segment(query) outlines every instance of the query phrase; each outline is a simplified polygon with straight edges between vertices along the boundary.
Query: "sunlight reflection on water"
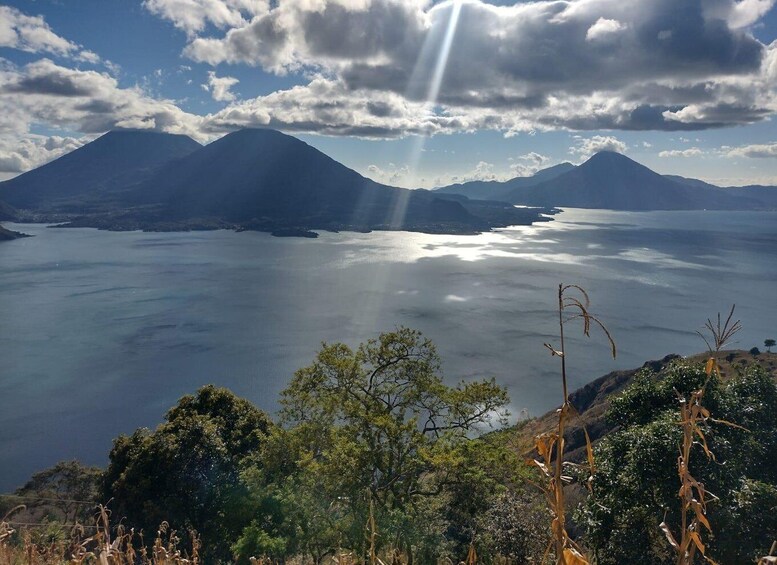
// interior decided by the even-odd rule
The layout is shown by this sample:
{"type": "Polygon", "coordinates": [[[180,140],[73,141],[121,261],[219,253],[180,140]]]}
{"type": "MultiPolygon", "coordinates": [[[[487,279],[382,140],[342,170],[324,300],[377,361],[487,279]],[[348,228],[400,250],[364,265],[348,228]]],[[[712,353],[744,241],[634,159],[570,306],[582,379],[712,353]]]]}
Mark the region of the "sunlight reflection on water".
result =
{"type": "Polygon", "coordinates": [[[178,397],[209,381],[230,388],[272,413],[278,394],[295,370],[310,363],[322,340],[355,344],[401,324],[420,329],[437,343],[449,380],[491,376],[510,388],[513,414],[527,408],[533,415],[550,407],[557,397],[555,367],[541,344],[555,339],[553,290],[560,281],[580,283],[591,291],[595,310],[607,322],[618,342],[620,357],[613,363],[601,343],[586,344],[575,334],[570,339],[570,384],[574,388],[610,370],[633,367],[671,352],[692,353],[703,347],[694,332],[705,318],[735,302],[745,327],[739,338],[746,349],[760,343],[772,331],[777,310],[777,213],[682,212],[644,213],[566,210],[549,222],[470,236],[434,235],[402,232],[322,233],[318,239],[276,238],[257,232],[119,233],[83,229],[55,230],[39,226],[7,225],[37,236],[0,245],[0,355],[5,367],[0,385],[0,490],[11,488],[35,471],[60,459],[78,457],[88,463],[103,464],[112,438],[141,426],[154,426],[178,397]]]}

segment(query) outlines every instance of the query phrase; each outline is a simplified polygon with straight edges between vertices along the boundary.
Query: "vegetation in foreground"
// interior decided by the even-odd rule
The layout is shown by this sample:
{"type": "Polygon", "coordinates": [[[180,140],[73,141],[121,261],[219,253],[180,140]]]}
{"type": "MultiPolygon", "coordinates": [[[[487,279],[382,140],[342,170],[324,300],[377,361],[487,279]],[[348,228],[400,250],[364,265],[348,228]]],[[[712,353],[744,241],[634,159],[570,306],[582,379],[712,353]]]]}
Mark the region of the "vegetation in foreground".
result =
{"type": "Polygon", "coordinates": [[[12,497],[0,498],[0,534],[0,565],[28,563],[223,563],[227,562],[362,563],[600,563],[690,564],[713,560],[722,565],[777,561],[769,556],[777,532],[777,388],[774,378],[756,363],[725,375],[717,365],[718,350],[707,364],[678,360],[658,372],[645,368],[621,394],[609,400],[606,420],[614,428],[590,449],[585,466],[565,462],[563,444],[569,438],[563,422],[576,411],[565,391],[560,432],[546,462],[554,505],[545,506],[536,470],[521,451],[523,427],[503,428],[508,396],[492,379],[445,386],[434,345],[417,331],[401,328],[352,349],[342,344],[325,344],[311,365],[298,371],[281,397],[282,410],[278,422],[227,390],[209,386],[181,399],[155,431],[143,429],[115,440],[106,471],[65,463],[37,475],[12,497]],[[695,409],[690,443],[688,437],[689,416],[681,418],[678,398],[695,409]],[[693,490],[679,490],[678,474],[693,478],[693,490]],[[688,466],[678,468],[678,445],[688,466]],[[98,501],[108,501],[109,511],[101,508],[94,514],[98,501]],[[679,542],[691,544],[678,554],[679,542]]]}

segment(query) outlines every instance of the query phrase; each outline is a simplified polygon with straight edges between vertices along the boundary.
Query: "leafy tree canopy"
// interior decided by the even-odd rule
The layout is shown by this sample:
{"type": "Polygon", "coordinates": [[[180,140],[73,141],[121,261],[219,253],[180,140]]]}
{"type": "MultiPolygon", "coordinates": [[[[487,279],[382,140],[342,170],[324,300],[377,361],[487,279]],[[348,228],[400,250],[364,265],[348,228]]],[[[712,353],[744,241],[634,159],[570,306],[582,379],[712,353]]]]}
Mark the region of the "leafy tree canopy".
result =
{"type": "MultiPolygon", "coordinates": [[[[442,534],[452,518],[441,508],[456,495],[463,502],[467,497],[463,491],[455,493],[453,487],[466,481],[478,493],[478,482],[491,485],[491,494],[505,478],[493,476],[514,462],[507,447],[495,448],[484,458],[482,444],[470,439],[479,432],[505,420],[506,391],[491,379],[446,386],[440,371],[440,360],[433,344],[418,331],[401,328],[360,345],[356,350],[342,344],[324,344],[312,365],[297,371],[281,398],[283,430],[279,430],[265,448],[263,478],[254,477],[257,493],[267,493],[271,487],[278,489],[279,478],[285,477],[285,486],[274,494],[298,517],[297,528],[307,552],[322,555],[342,544],[365,554],[369,540],[364,534],[371,507],[380,535],[375,543],[397,547],[408,553],[421,552],[421,547],[442,547],[442,534]],[[476,463],[493,458],[506,463],[487,472],[476,463]]],[[[246,546],[255,546],[263,541],[256,535],[241,542],[246,546]]]]}
{"type": "MultiPolygon", "coordinates": [[[[676,363],[662,376],[645,373],[611,403],[609,418],[620,425],[620,429],[606,437],[597,447],[593,491],[578,517],[587,530],[586,543],[595,550],[600,564],[632,563],[674,564],[675,557],[658,525],[665,519],[674,531],[678,530],[679,504],[676,464],[682,431],[678,423],[678,395],[699,388],[706,378],[703,366],[676,363]]],[[[713,377],[707,386],[703,402],[714,418],[734,422],[745,429],[712,422],[704,428],[704,434],[716,460],[708,460],[698,445],[690,462],[694,477],[705,485],[705,489],[719,498],[708,504],[708,517],[714,533],[705,537],[708,542],[708,553],[719,563],[748,563],[767,553],[777,527],[777,430],[772,416],[777,412],[777,384],[759,367],[753,366],[743,374],[721,383],[713,377]]]]}
{"type": "Polygon", "coordinates": [[[210,385],[200,389],[195,396],[185,396],[165,416],[166,421],[155,430],[140,429],[130,436],[122,436],[115,440],[104,482],[106,500],[111,499],[114,515],[143,530],[147,536],[152,535],[164,520],[173,528],[183,531],[194,529],[200,534],[208,558],[212,561],[230,558],[230,545],[250,518],[246,514],[251,511],[243,503],[244,487],[239,473],[249,460],[249,456],[259,451],[273,425],[270,419],[247,400],[239,398],[226,389],[210,385]]]}
{"type": "Polygon", "coordinates": [[[85,466],[76,460],[60,462],[48,469],[34,474],[28,482],[14,492],[18,498],[10,497],[4,499],[0,495],[0,515],[21,502],[26,506],[29,514],[39,521],[44,517],[62,521],[67,524],[78,522],[83,524],[91,522],[100,499],[100,488],[103,472],[100,468],[85,466]]]}

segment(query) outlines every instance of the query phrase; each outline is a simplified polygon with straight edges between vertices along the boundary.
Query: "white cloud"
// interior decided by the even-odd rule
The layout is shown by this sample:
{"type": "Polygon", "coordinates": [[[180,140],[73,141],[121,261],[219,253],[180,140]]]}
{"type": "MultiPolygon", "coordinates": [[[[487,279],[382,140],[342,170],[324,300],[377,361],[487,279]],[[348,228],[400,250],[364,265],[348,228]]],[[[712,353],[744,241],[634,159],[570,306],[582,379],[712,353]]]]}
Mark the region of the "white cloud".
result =
{"type": "Polygon", "coordinates": [[[499,7],[479,0],[465,0],[459,5],[461,10],[439,89],[430,84],[453,10],[453,0],[433,4],[422,0],[284,0],[218,36],[193,37],[183,54],[199,62],[255,65],[273,73],[311,73],[345,85],[344,95],[363,100],[370,92],[395,94],[410,102],[426,102],[430,92],[440,92],[435,102],[448,115],[467,116],[465,121],[513,132],[552,129],[688,130],[759,121],[774,111],[776,105],[767,83],[758,79],[767,49],[751,35],[732,26],[731,12],[744,8],[733,0],[716,0],[717,12],[703,3],[690,5],[674,0],[578,0],[573,2],[539,1],[499,7]],[[610,40],[602,44],[606,38],[618,41],[617,56],[612,56],[610,40]]]}
{"type": "Polygon", "coordinates": [[[624,31],[628,27],[616,20],[601,17],[586,31],[586,41],[595,41],[597,40],[611,37],[619,32],[624,31]]]}
{"type": "Polygon", "coordinates": [[[376,165],[372,164],[367,167],[366,176],[377,182],[394,186],[405,186],[410,174],[409,167],[406,165],[398,168],[394,163],[389,163],[387,168],[382,168],[376,165]]]}
{"type": "Polygon", "coordinates": [[[223,101],[230,102],[236,100],[237,96],[230,90],[233,86],[239,83],[239,79],[229,76],[217,77],[215,71],[208,71],[208,79],[206,84],[201,85],[204,90],[211,93],[212,98],[217,101],[223,101]]]}
{"type": "Polygon", "coordinates": [[[691,148],[682,150],[666,150],[659,152],[658,156],[664,158],[670,158],[679,157],[683,158],[703,156],[704,152],[696,146],[691,148]]]}
{"type": "Polygon", "coordinates": [[[763,158],[777,158],[777,143],[769,143],[767,144],[753,144],[732,148],[725,148],[724,155],[728,157],[763,158]]]}
{"type": "Polygon", "coordinates": [[[775,0],[739,0],[733,3],[725,2],[709,2],[706,8],[706,13],[708,17],[720,17],[726,20],[732,28],[741,28],[749,26],[755,23],[771,9],[775,5],[775,0]]]}
{"type": "Polygon", "coordinates": [[[423,103],[408,101],[396,93],[364,90],[350,91],[344,82],[318,76],[312,78],[309,84],[275,92],[249,100],[239,101],[214,114],[204,117],[202,127],[205,133],[222,133],[245,127],[269,127],[291,132],[315,132],[327,135],[345,135],[366,138],[388,138],[414,134],[425,135],[473,130],[478,127],[477,117],[452,114],[439,114],[423,103]]]}
{"type": "Polygon", "coordinates": [[[33,53],[48,53],[63,56],[67,56],[78,50],[78,45],[63,38],[54,33],[42,17],[38,16],[29,16],[12,7],[0,6],[0,46],[13,48],[33,53]]]}
{"type": "Polygon", "coordinates": [[[92,51],[84,50],[77,44],[57,35],[45,21],[43,17],[27,15],[15,8],[7,6],[0,6],[0,47],[7,47],[31,53],[44,53],[64,57],[71,57],[77,60],[89,63],[96,64],[100,62],[100,57],[92,51]]]}
{"type": "Polygon", "coordinates": [[[100,59],[99,55],[92,51],[86,50],[81,50],[77,56],[78,60],[92,64],[96,64],[100,63],[101,59],[100,59]]]}
{"type": "Polygon", "coordinates": [[[46,58],[20,68],[10,67],[0,69],[0,136],[25,136],[33,123],[42,123],[54,127],[88,133],[101,133],[117,127],[134,127],[174,133],[185,133],[200,139],[204,137],[199,128],[202,118],[184,112],[172,101],[153,98],[138,87],[120,88],[116,79],[105,73],[72,69],[59,65],[46,58]]]}
{"type": "Polygon", "coordinates": [[[452,172],[439,175],[431,181],[430,185],[438,187],[475,181],[495,181],[502,182],[510,179],[517,175],[507,167],[498,169],[495,164],[481,160],[471,168],[462,172],[452,172]]]}
{"type": "Polygon", "coordinates": [[[482,181],[493,181],[500,179],[494,171],[494,165],[485,161],[479,161],[473,170],[459,177],[456,181],[459,182],[482,181]]]}
{"type": "Polygon", "coordinates": [[[85,143],[92,140],[94,136],[85,136],[80,138],[52,136],[31,135],[23,139],[0,139],[0,173],[20,173],[44,164],[69,152],[76,149],[85,143]]]}
{"type": "Polygon", "coordinates": [[[144,0],[143,6],[152,13],[172,22],[174,26],[184,31],[191,36],[204,30],[208,24],[221,28],[242,26],[247,23],[246,19],[264,13],[268,10],[268,2],[264,0],[144,0]]]}
{"type": "MultiPolygon", "coordinates": [[[[294,72],[307,83],[251,99],[238,100],[231,90],[238,79],[209,73],[206,87],[214,98],[229,103],[223,110],[202,117],[183,111],[174,101],[151,95],[150,88],[120,86],[116,78],[102,72],[72,69],[44,58],[20,68],[0,59],[0,138],[23,139],[34,122],[89,134],[123,126],[190,134],[201,141],[243,127],[271,127],[289,132],[381,138],[494,130],[510,135],[551,130],[691,130],[757,122],[777,112],[777,42],[765,47],[743,28],[756,22],[775,1],[731,0],[689,4],[675,0],[615,0],[535,1],[500,7],[478,0],[464,0],[436,101],[427,100],[442,43],[452,12],[452,0],[435,4],[422,0],[190,0],[144,0],[145,8],[188,34],[185,55],[199,62],[249,64],[280,74],[294,72]]],[[[100,56],[55,34],[41,17],[26,15],[14,8],[0,7],[0,45],[94,64],[100,56]]],[[[518,157],[504,173],[485,161],[444,181],[497,180],[534,172],[546,164],[528,155],[518,157]]],[[[600,150],[626,151],[626,145],[614,136],[599,136],[579,140],[571,153],[582,158],[600,150]]],[[[21,167],[34,158],[6,157],[21,167]]],[[[397,169],[372,171],[377,175],[406,174],[397,169]]]]}
{"type": "Polygon", "coordinates": [[[510,168],[513,177],[525,177],[532,176],[546,165],[550,158],[541,154],[534,152],[530,152],[530,153],[522,155],[517,158],[517,162],[511,163],[510,168]]]}
{"type": "Polygon", "coordinates": [[[569,153],[580,156],[582,159],[586,159],[596,153],[602,151],[609,151],[621,153],[625,153],[627,149],[627,145],[622,141],[613,136],[605,136],[597,135],[589,138],[581,138],[577,139],[577,145],[570,148],[569,153]]]}

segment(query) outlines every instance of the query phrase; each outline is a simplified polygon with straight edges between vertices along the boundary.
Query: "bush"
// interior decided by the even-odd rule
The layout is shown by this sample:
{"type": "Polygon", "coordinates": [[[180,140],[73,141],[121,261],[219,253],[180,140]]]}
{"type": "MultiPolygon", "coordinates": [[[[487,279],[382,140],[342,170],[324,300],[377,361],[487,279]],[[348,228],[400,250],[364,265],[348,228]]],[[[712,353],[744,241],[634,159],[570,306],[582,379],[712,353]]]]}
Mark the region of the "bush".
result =
{"type": "Polygon", "coordinates": [[[166,520],[173,529],[185,532],[192,529],[200,533],[209,563],[231,557],[230,547],[250,520],[252,511],[245,503],[245,487],[241,480],[240,471],[259,450],[272,426],[270,419],[248,401],[237,397],[226,389],[207,386],[199,390],[196,396],[185,396],[166,414],[165,421],[154,432],[142,428],[130,436],[122,436],[115,440],[104,482],[105,500],[113,499],[114,516],[125,519],[135,527],[143,529],[147,537],[153,536],[159,524],[166,520]]]}
{"type": "MultiPolygon", "coordinates": [[[[697,388],[704,371],[703,366],[680,363],[671,367],[663,378],[645,374],[612,402],[609,416],[623,427],[602,440],[596,450],[597,468],[592,485],[593,493],[580,510],[578,519],[586,529],[586,543],[595,550],[601,565],[631,562],[665,564],[673,563],[676,558],[658,526],[664,519],[673,531],[678,531],[677,450],[681,440],[681,430],[678,424],[676,389],[682,392],[697,388]]],[[[767,554],[774,534],[767,534],[772,522],[763,514],[773,507],[777,485],[777,429],[772,416],[777,412],[777,385],[760,367],[751,367],[743,374],[723,384],[711,379],[705,397],[705,405],[715,418],[735,422],[748,430],[717,424],[708,425],[703,431],[716,460],[708,462],[699,447],[699,457],[692,459],[693,475],[720,499],[708,505],[708,517],[714,533],[708,537],[708,554],[721,563],[751,563],[754,556],[767,554]]]]}

